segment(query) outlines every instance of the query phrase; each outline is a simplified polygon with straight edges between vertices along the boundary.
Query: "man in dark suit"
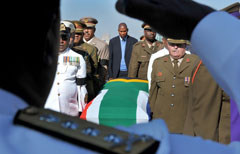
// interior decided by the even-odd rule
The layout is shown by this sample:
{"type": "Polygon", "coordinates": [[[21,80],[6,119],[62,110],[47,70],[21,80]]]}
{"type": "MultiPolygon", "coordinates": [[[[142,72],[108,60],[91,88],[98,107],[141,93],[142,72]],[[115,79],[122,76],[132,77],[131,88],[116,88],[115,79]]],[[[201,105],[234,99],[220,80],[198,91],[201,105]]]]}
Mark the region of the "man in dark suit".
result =
{"type": "Polygon", "coordinates": [[[119,36],[117,36],[111,39],[109,45],[109,70],[108,68],[109,75],[109,79],[121,77],[127,77],[128,73],[128,71],[127,69],[129,65],[130,58],[131,58],[133,44],[134,45],[137,41],[138,40],[128,35],[128,29],[126,24],[124,23],[120,23],[118,27],[119,36]]]}

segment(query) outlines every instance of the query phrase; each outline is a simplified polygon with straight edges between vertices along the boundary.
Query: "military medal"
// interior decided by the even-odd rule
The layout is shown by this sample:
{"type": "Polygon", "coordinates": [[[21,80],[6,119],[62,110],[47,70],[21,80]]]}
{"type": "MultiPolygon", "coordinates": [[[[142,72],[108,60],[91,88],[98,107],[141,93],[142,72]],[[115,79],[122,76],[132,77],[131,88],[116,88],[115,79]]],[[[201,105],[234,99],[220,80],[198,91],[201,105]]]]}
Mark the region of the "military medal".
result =
{"type": "Polygon", "coordinates": [[[77,63],[81,62],[80,61],[79,57],[77,57],[77,63]]]}
{"type": "Polygon", "coordinates": [[[73,65],[73,57],[70,56],[69,59],[70,65],[73,65]]]}
{"type": "Polygon", "coordinates": [[[189,86],[190,82],[191,77],[190,79],[190,77],[185,77],[184,81],[184,85],[187,86],[189,86]]]}
{"type": "Polygon", "coordinates": [[[67,56],[64,56],[63,59],[63,64],[66,65],[67,63],[67,56]]]}

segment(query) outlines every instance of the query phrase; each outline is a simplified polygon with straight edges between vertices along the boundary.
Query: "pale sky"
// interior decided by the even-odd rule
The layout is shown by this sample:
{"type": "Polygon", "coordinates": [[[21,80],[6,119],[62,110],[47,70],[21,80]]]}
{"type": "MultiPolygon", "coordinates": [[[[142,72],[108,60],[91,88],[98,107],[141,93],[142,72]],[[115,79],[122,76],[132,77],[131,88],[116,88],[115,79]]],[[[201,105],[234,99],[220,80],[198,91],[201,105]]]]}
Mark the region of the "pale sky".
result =
{"type": "MultiPolygon", "coordinates": [[[[143,33],[143,29],[142,31],[141,25],[143,22],[136,19],[131,18],[121,14],[116,11],[115,6],[116,0],[61,0],[61,19],[64,20],[78,20],[83,17],[93,17],[97,19],[98,20],[98,24],[96,26],[96,31],[95,35],[100,38],[105,34],[109,34],[110,38],[114,37],[118,35],[117,28],[119,23],[124,22],[128,25],[129,31],[129,35],[130,35],[138,39],[143,33]]],[[[239,2],[239,0],[194,0],[200,3],[208,5],[217,10],[221,9],[235,2],[239,2]]]]}

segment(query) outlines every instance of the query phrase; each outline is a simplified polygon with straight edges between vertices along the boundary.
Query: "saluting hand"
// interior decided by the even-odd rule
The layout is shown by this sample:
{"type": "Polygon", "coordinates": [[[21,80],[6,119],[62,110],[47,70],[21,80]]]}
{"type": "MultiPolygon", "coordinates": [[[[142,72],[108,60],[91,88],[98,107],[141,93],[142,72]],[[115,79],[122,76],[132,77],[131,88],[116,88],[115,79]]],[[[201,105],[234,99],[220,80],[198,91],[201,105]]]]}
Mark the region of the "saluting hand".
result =
{"type": "Polygon", "coordinates": [[[210,13],[214,11],[214,9],[204,5],[195,2],[190,0],[118,0],[116,4],[116,8],[119,12],[138,19],[142,20],[147,23],[151,25],[155,30],[164,36],[177,39],[183,39],[190,40],[191,35],[193,30],[200,20],[210,13]]]}

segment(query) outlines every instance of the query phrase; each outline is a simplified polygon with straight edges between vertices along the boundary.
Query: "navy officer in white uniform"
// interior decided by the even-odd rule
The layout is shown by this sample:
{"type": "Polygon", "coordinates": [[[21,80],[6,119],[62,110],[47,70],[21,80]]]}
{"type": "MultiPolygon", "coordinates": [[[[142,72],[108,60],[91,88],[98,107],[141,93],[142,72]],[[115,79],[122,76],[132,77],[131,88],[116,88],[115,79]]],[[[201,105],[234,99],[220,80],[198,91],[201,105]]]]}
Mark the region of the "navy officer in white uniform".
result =
{"type": "Polygon", "coordinates": [[[75,31],[74,26],[72,23],[65,21],[61,22],[60,29],[60,42],[57,69],[55,79],[51,90],[45,105],[45,108],[50,109],[73,116],[78,116],[80,112],[84,109],[86,104],[85,99],[87,93],[85,80],[86,76],[86,65],[85,61],[81,55],[73,51],[69,48],[70,42],[70,38],[71,32],[75,31]]]}

